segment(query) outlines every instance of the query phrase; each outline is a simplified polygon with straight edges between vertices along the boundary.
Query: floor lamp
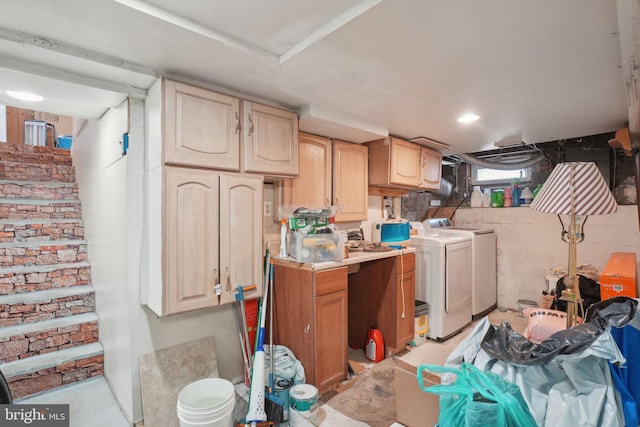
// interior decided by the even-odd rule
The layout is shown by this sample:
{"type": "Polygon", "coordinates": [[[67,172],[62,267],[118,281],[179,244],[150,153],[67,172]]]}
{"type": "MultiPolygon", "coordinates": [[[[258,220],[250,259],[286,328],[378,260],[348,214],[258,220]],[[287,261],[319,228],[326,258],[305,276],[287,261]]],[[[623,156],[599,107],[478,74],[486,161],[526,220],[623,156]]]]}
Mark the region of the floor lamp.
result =
{"type": "Polygon", "coordinates": [[[588,215],[600,215],[613,213],[617,211],[617,204],[595,163],[591,162],[568,162],[557,164],[537,195],[531,205],[531,209],[542,212],[556,214],[562,226],[561,239],[569,244],[568,273],[564,280],[566,288],[559,298],[567,303],[567,328],[576,325],[578,316],[584,313],[577,272],[576,245],[584,240],[584,234],[583,229],[588,215]],[[566,229],[561,215],[569,216],[568,230],[566,229]]]}

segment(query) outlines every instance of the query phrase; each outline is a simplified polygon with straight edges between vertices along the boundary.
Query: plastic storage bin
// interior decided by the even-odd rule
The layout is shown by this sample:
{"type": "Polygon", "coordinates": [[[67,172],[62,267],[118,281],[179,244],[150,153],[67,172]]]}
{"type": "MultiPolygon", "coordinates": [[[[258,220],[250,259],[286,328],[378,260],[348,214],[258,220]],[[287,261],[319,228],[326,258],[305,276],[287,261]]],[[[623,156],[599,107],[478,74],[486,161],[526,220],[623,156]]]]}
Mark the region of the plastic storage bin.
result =
{"type": "Polygon", "coordinates": [[[320,234],[304,235],[297,232],[291,232],[289,240],[289,255],[300,262],[309,263],[329,261],[341,261],[344,257],[344,249],[345,241],[342,233],[320,234]]]}
{"type": "Polygon", "coordinates": [[[626,296],[636,298],[637,294],[636,254],[628,252],[618,252],[612,253],[606,265],[602,271],[600,277],[601,300],[605,300],[617,296],[626,296]]]}

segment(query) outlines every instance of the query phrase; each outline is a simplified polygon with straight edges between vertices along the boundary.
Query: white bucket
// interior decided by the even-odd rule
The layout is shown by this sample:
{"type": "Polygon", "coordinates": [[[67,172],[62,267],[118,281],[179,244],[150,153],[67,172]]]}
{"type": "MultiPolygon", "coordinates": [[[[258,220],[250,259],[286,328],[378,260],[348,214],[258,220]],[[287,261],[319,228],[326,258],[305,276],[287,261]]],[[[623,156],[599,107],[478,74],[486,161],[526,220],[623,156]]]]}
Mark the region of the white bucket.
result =
{"type": "Polygon", "coordinates": [[[522,319],[523,318],[525,317],[524,312],[525,309],[530,308],[537,307],[537,303],[534,301],[521,299],[523,300],[518,300],[518,307],[519,315],[522,319]]]}
{"type": "Polygon", "coordinates": [[[219,378],[209,378],[190,383],[181,390],[178,396],[177,407],[177,413],[180,423],[180,427],[233,427],[235,411],[235,389],[232,383],[227,380],[219,378]]]}
{"type": "Polygon", "coordinates": [[[293,386],[289,391],[289,400],[290,404],[289,419],[290,427],[305,427],[311,425],[317,425],[318,409],[318,389],[312,385],[308,384],[299,384],[293,386]]]}

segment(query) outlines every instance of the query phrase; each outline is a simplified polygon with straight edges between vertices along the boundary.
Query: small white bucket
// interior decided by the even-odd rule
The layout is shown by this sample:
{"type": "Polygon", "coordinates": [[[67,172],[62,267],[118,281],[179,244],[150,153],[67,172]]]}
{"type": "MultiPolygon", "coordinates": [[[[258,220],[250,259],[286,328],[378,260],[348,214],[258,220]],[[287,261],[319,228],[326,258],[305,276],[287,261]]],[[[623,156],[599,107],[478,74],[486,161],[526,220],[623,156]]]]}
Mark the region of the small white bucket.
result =
{"type": "Polygon", "coordinates": [[[537,303],[535,301],[522,299],[523,300],[518,300],[518,307],[519,315],[522,319],[523,318],[525,317],[524,312],[525,309],[532,307],[537,307],[537,303]]]}
{"type": "Polygon", "coordinates": [[[190,383],[181,390],[178,396],[177,407],[177,413],[180,423],[180,427],[233,427],[235,411],[235,389],[232,383],[227,380],[219,378],[209,378],[190,383]]]}
{"type": "Polygon", "coordinates": [[[306,427],[310,424],[317,425],[318,411],[318,389],[312,385],[308,384],[299,384],[293,386],[289,392],[289,401],[290,405],[289,418],[290,427],[306,427]]]}

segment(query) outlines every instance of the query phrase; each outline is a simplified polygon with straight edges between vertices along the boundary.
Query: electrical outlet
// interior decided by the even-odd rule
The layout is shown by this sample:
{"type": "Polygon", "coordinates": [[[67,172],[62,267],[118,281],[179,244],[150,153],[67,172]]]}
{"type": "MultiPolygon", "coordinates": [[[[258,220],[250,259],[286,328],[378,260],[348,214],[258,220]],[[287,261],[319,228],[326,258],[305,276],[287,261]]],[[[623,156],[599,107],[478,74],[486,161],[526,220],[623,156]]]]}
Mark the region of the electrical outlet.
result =
{"type": "Polygon", "coordinates": [[[434,207],[441,206],[441,200],[430,200],[430,206],[434,207]]]}
{"type": "Polygon", "coordinates": [[[269,201],[265,201],[263,205],[264,209],[264,216],[271,216],[272,214],[272,203],[269,201]]]}

